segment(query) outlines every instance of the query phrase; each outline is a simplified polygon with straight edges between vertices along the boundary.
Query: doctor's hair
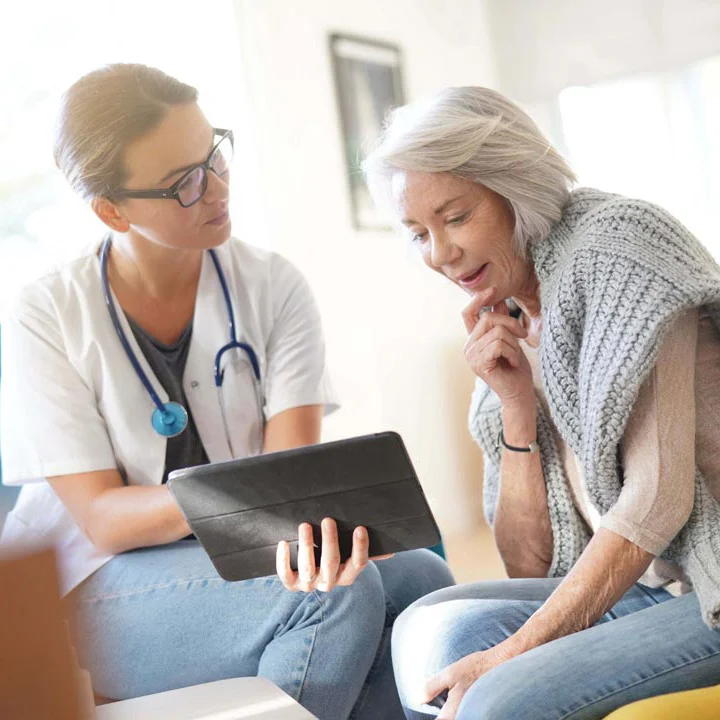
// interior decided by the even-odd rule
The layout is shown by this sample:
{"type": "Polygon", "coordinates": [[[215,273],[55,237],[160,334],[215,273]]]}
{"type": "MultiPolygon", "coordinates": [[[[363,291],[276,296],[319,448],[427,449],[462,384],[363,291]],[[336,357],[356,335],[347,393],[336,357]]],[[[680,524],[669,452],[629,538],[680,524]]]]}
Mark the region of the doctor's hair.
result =
{"type": "Polygon", "coordinates": [[[157,69],[140,64],[111,64],[87,74],[74,83],[63,95],[55,133],[54,152],[55,163],[65,176],[72,188],[86,200],[96,197],[114,198],[114,193],[123,187],[127,179],[127,172],[123,163],[124,152],[130,143],[156,128],[161,122],[170,106],[195,102],[198,96],[198,91],[157,69]]]}
{"type": "Polygon", "coordinates": [[[559,220],[576,177],[568,164],[543,135],[534,122],[521,108],[496,91],[482,87],[450,87],[440,91],[427,101],[400,107],[391,114],[376,145],[363,164],[363,171],[372,195],[379,205],[388,207],[391,196],[391,180],[396,171],[447,172],[480,184],[496,192],[506,200],[514,215],[514,249],[520,256],[527,257],[528,244],[546,239],[553,224],[559,220]]]}

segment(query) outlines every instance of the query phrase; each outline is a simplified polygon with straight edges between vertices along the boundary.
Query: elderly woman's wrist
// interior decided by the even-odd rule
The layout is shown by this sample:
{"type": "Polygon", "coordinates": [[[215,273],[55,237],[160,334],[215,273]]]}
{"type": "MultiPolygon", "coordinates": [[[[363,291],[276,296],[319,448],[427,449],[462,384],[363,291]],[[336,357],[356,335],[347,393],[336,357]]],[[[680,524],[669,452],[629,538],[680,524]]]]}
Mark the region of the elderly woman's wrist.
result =
{"type": "Polygon", "coordinates": [[[536,414],[537,408],[537,400],[534,392],[530,392],[524,394],[516,395],[510,398],[501,398],[502,412],[514,415],[520,415],[530,413],[536,414]]]}
{"type": "Polygon", "coordinates": [[[537,409],[535,403],[526,403],[515,405],[503,405],[502,410],[503,432],[504,438],[507,443],[511,445],[525,446],[537,440],[537,409]]]}

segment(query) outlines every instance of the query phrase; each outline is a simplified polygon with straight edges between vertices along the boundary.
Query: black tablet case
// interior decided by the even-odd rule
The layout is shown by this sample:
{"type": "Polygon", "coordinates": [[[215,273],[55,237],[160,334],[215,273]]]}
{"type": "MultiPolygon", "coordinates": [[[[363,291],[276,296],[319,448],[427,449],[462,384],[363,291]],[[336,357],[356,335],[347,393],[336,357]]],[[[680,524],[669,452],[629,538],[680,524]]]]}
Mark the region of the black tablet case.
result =
{"type": "Polygon", "coordinates": [[[296,559],[298,524],[306,521],[313,525],[316,546],[316,562],[320,559],[320,523],[325,516],[337,520],[342,561],[349,557],[352,545],[352,532],[357,525],[368,527],[371,556],[432,546],[440,542],[440,534],[401,438],[395,433],[387,432],[226,462],[179,470],[170,474],[169,487],[195,535],[208,554],[221,578],[234,581],[276,574],[276,546],[282,539],[291,542],[293,568],[296,559]]]}

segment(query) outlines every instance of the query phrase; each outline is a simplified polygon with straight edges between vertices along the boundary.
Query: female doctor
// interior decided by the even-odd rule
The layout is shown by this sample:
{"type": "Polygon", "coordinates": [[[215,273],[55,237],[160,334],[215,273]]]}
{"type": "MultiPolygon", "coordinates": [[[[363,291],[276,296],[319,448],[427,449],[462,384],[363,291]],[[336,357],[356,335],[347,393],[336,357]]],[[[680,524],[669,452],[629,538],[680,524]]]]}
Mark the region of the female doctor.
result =
{"type": "Polygon", "coordinates": [[[112,65],[82,77],[64,96],[55,143],[55,160],[73,188],[85,198],[110,232],[92,251],[25,288],[3,328],[2,454],[5,483],[25,485],[4,530],[3,543],[53,543],[58,549],[64,593],[72,593],[84,622],[83,663],[90,669],[97,693],[117,700],[229,677],[265,675],[320,718],[401,718],[387,642],[395,616],[416,599],[453,581],[445,564],[429,551],[406,552],[376,565],[369,563],[367,531],[357,529],[351,559],[340,565],[335,523],[323,521],[322,565],[315,567],[310,526],[299,527],[299,571],[291,571],[287,543],[278,548],[278,576],[230,584],[220,579],[196,540],[164,483],[170,471],[179,468],[319,442],[322,415],[337,408],[327,379],[320,319],[307,283],[289,261],[231,238],[228,204],[229,165],[233,154],[232,132],[212,128],[197,105],[197,91],[155,69],[139,65],[112,65]]]}

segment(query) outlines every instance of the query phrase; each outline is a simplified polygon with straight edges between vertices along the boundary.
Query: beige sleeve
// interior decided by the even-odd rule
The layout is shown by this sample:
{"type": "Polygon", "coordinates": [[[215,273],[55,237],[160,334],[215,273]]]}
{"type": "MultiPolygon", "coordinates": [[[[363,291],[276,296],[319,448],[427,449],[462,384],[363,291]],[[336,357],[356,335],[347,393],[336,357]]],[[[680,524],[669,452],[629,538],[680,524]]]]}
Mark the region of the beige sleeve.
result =
{"type": "Polygon", "coordinates": [[[680,316],[673,324],[665,338],[655,366],[641,388],[626,429],[622,445],[622,457],[624,472],[624,485],[618,501],[602,519],[601,526],[622,536],[654,555],[660,555],[686,523],[694,504],[695,447],[695,426],[696,418],[694,383],[698,322],[698,310],[691,310],[680,316]]]}

